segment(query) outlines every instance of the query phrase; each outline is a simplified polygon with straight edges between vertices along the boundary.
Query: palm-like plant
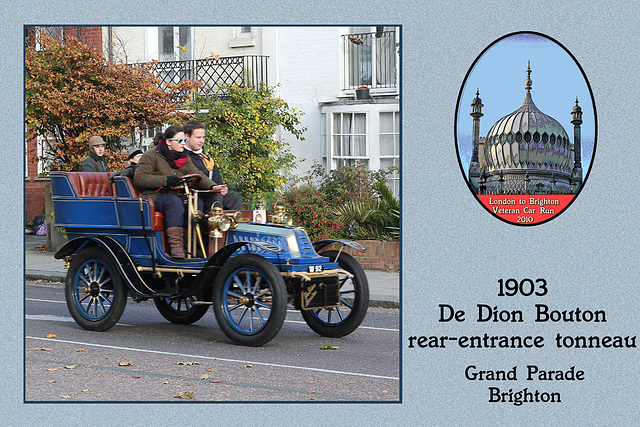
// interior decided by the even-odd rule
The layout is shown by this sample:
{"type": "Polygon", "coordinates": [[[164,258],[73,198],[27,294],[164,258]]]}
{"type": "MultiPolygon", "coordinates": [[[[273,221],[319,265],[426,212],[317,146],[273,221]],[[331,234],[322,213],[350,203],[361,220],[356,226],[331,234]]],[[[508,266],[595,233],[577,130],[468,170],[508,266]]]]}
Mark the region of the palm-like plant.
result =
{"type": "Polygon", "coordinates": [[[337,210],[337,218],[340,223],[350,226],[354,238],[365,240],[368,239],[399,240],[400,209],[399,202],[392,193],[383,181],[379,181],[373,186],[378,198],[368,202],[351,202],[342,207],[337,210]]]}

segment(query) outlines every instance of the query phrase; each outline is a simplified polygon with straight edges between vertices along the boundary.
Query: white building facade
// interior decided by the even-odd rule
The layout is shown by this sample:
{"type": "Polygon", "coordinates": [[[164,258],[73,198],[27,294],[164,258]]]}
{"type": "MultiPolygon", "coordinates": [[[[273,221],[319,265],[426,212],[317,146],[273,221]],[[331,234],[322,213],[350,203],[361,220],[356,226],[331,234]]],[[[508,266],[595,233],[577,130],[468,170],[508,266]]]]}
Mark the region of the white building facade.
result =
{"type": "Polygon", "coordinates": [[[106,57],[117,61],[131,63],[157,61],[187,61],[208,58],[226,58],[247,56],[266,57],[266,64],[257,67],[262,80],[275,89],[276,95],[303,113],[301,125],[307,128],[304,141],[299,141],[284,131],[276,137],[288,140],[293,155],[305,159],[294,173],[303,174],[310,169],[314,161],[321,163],[327,171],[359,161],[365,163],[372,170],[384,169],[394,165],[397,169],[388,183],[395,195],[399,196],[400,142],[400,27],[353,27],[305,26],[267,27],[230,27],[104,27],[102,31],[106,57]],[[367,88],[361,96],[365,99],[355,99],[356,88],[367,88]]]}

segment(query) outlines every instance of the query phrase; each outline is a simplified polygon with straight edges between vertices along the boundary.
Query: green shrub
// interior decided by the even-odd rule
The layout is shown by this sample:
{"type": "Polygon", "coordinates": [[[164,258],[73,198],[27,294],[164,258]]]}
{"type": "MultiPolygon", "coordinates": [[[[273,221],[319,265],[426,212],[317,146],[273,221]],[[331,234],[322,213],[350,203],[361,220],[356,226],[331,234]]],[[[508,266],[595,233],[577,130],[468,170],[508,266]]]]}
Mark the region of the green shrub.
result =
{"type": "Polygon", "coordinates": [[[308,184],[288,190],[283,196],[287,211],[293,218],[293,224],[305,228],[311,240],[314,241],[329,238],[344,238],[346,227],[336,222],[334,213],[341,200],[340,198],[330,202],[321,191],[308,184]]]}
{"type": "Polygon", "coordinates": [[[254,206],[257,199],[270,200],[283,186],[287,181],[287,176],[281,172],[296,168],[298,160],[289,150],[289,141],[275,137],[278,128],[288,131],[299,141],[303,141],[306,128],[301,126],[301,112],[297,109],[289,106],[285,101],[275,96],[273,88],[261,84],[256,87],[229,85],[222,87],[226,97],[211,97],[197,94],[190,104],[190,110],[194,112],[193,118],[205,124],[206,132],[205,151],[215,153],[216,161],[226,181],[233,184],[232,188],[240,192],[248,205],[254,206]]]}
{"type": "Polygon", "coordinates": [[[302,178],[301,183],[285,192],[283,198],[288,211],[294,219],[294,224],[305,227],[312,240],[329,238],[397,240],[399,235],[399,204],[385,184],[386,176],[392,171],[369,171],[363,163],[326,172],[320,164],[315,163],[308,175],[302,178]]]}

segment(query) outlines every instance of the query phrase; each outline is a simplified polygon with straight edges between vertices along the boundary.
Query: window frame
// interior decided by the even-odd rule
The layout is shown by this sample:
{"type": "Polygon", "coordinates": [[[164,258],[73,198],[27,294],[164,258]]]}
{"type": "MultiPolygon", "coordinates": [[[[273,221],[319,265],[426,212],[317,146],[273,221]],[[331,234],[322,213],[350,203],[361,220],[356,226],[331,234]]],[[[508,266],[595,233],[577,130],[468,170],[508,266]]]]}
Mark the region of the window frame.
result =
{"type": "MultiPolygon", "coordinates": [[[[371,42],[370,49],[371,53],[370,57],[371,67],[371,83],[363,83],[355,81],[351,82],[351,71],[354,64],[351,63],[351,55],[348,48],[350,45],[348,41],[341,43],[342,57],[342,90],[345,95],[349,96],[353,96],[357,87],[364,86],[369,87],[371,95],[378,95],[399,94],[399,68],[400,62],[399,49],[394,47],[394,73],[393,82],[391,86],[384,85],[380,86],[376,83],[378,75],[378,59],[377,37],[370,37],[371,42]]],[[[349,32],[344,34],[345,37],[352,34],[376,34],[378,27],[374,26],[369,27],[352,27],[348,29],[349,32]]],[[[383,31],[394,31],[395,34],[394,41],[395,46],[398,46],[400,39],[400,27],[394,26],[389,27],[383,27],[383,31]]]]}

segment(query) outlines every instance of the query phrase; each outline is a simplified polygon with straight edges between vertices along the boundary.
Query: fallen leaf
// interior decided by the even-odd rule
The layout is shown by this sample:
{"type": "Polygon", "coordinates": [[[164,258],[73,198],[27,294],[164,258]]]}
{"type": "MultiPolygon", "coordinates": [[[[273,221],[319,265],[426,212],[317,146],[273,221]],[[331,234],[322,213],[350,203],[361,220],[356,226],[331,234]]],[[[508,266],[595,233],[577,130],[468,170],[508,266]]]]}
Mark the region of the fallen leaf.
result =
{"type": "Polygon", "coordinates": [[[382,390],[382,393],[389,393],[389,391],[387,390],[382,390]]]}
{"type": "Polygon", "coordinates": [[[128,366],[132,366],[132,363],[130,362],[119,362],[118,366],[123,366],[121,367],[128,366]]]}
{"type": "Polygon", "coordinates": [[[91,390],[89,389],[86,389],[82,390],[82,392],[88,392],[91,390]]]}
{"type": "Polygon", "coordinates": [[[134,375],[131,377],[138,379],[138,378],[142,378],[142,376],[140,375],[134,375]]]}
{"type": "Polygon", "coordinates": [[[48,338],[56,338],[57,336],[56,334],[52,333],[49,334],[45,336],[48,338]]]}
{"type": "Polygon", "coordinates": [[[66,369],[74,369],[80,366],[76,364],[74,365],[69,365],[63,367],[66,369]]]}
{"type": "Polygon", "coordinates": [[[84,352],[87,350],[83,349],[76,349],[75,352],[84,352]]]}
{"type": "Polygon", "coordinates": [[[68,399],[72,396],[65,395],[63,396],[59,396],[64,399],[68,399]]]}
{"type": "Polygon", "coordinates": [[[242,366],[242,368],[252,368],[255,366],[251,364],[247,364],[247,365],[242,366]]]}
{"type": "Polygon", "coordinates": [[[208,381],[211,383],[219,383],[222,381],[218,379],[219,380],[214,380],[208,381]]]}
{"type": "Polygon", "coordinates": [[[56,381],[54,380],[50,380],[52,381],[48,381],[46,382],[53,384],[51,383],[56,383],[56,381]]]}
{"type": "Polygon", "coordinates": [[[210,372],[214,372],[214,369],[210,368],[208,368],[207,371],[210,372]]]}
{"type": "Polygon", "coordinates": [[[203,380],[209,379],[211,377],[207,374],[205,374],[201,376],[200,379],[203,380]]]}
{"type": "Polygon", "coordinates": [[[199,365],[199,362],[179,362],[175,364],[179,365],[190,366],[195,365],[199,365]]]}
{"type": "Polygon", "coordinates": [[[319,348],[322,350],[335,350],[339,349],[339,347],[335,347],[330,345],[326,345],[319,348]]]}
{"type": "Polygon", "coordinates": [[[160,384],[166,384],[170,383],[167,381],[165,381],[160,384]]]}
{"type": "Polygon", "coordinates": [[[52,349],[50,348],[31,348],[28,350],[41,351],[52,351],[52,349]]]}
{"type": "Polygon", "coordinates": [[[58,370],[58,368],[50,368],[48,369],[47,370],[47,371],[52,372],[54,372],[58,370]]]}
{"type": "Polygon", "coordinates": [[[192,391],[188,391],[186,392],[180,393],[175,396],[174,397],[174,398],[187,399],[192,399],[195,394],[196,393],[192,391]]]}
{"type": "Polygon", "coordinates": [[[308,393],[312,394],[317,392],[315,391],[309,391],[308,393]]]}

